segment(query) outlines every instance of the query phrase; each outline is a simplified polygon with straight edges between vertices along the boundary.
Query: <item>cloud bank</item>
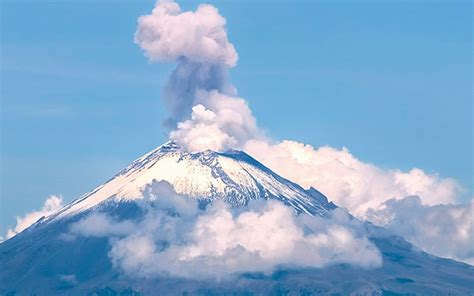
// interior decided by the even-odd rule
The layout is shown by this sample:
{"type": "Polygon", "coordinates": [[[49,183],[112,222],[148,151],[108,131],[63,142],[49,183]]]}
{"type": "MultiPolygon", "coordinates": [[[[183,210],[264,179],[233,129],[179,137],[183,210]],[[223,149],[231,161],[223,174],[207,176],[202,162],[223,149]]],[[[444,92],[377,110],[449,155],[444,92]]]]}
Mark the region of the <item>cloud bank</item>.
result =
{"type": "Polygon", "coordinates": [[[275,144],[271,144],[263,141],[253,140],[246,143],[245,150],[278,173],[285,177],[290,179],[305,187],[315,187],[337,204],[346,208],[353,214],[363,219],[368,208],[378,208],[384,201],[394,198],[399,199],[409,195],[417,195],[421,196],[423,203],[429,205],[453,203],[462,188],[454,179],[440,178],[437,174],[430,175],[419,169],[415,168],[406,172],[396,169],[382,169],[372,164],[363,162],[351,154],[347,148],[338,149],[327,146],[317,148],[294,141],[285,141],[275,144]]]}
{"type": "Polygon", "coordinates": [[[370,221],[377,225],[383,226],[406,239],[427,252],[440,256],[462,261],[470,264],[474,263],[474,218],[473,200],[465,204],[454,205],[463,188],[454,180],[449,178],[442,178],[435,174],[427,174],[423,170],[415,168],[405,172],[397,169],[383,169],[369,163],[365,163],[351,154],[347,148],[337,149],[328,146],[317,148],[293,141],[283,141],[273,145],[263,141],[253,140],[246,144],[245,150],[281,175],[307,187],[313,186],[327,196],[339,206],[347,208],[351,213],[360,219],[370,221]]]}
{"type": "Polygon", "coordinates": [[[54,213],[60,209],[63,205],[63,200],[61,196],[51,195],[44,203],[42,209],[28,213],[22,217],[16,216],[16,226],[12,228],[8,229],[6,236],[7,239],[11,238],[25,229],[29,227],[43,217],[46,217],[54,213]]]}
{"type": "Polygon", "coordinates": [[[330,219],[295,214],[294,210],[276,201],[256,202],[243,209],[232,209],[222,201],[214,202],[205,210],[199,210],[197,200],[171,192],[171,185],[165,182],[155,182],[147,197],[154,203],[146,208],[146,214],[142,220],[133,222],[128,220],[118,221],[110,217],[104,218],[104,214],[94,213],[71,226],[71,232],[77,235],[110,237],[111,248],[109,256],[114,266],[129,275],[141,277],[174,276],[189,278],[220,278],[242,273],[253,272],[271,273],[281,267],[322,267],[333,264],[344,263],[367,268],[375,268],[381,266],[382,258],[377,248],[367,238],[361,222],[353,219],[342,209],[336,209],[330,219]],[[97,224],[100,231],[88,227],[95,221],[101,221],[97,224]],[[123,227],[134,223],[132,228],[123,227]]]}
{"type": "Polygon", "coordinates": [[[431,206],[423,205],[420,198],[416,196],[410,196],[400,200],[392,199],[384,202],[381,208],[377,210],[369,210],[367,217],[369,221],[393,231],[427,252],[440,256],[454,259],[474,265],[474,200],[462,205],[439,205],[431,206]]]}

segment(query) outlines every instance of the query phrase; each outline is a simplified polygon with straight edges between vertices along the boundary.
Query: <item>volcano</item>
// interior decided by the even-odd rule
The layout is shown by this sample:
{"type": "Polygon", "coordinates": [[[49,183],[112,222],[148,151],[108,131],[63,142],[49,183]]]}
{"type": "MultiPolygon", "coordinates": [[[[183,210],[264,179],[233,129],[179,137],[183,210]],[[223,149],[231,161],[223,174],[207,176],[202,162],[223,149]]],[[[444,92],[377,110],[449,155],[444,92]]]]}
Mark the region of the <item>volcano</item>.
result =
{"type": "Polygon", "coordinates": [[[165,181],[171,184],[177,193],[186,195],[206,203],[220,198],[233,206],[242,206],[255,199],[275,199],[293,207],[297,211],[323,216],[335,206],[327,201],[326,197],[313,188],[305,190],[300,186],[279,176],[242,151],[230,151],[226,153],[220,153],[208,150],[203,152],[193,153],[183,152],[174,140],[170,140],[149,153],[136,160],[105,183],[67,206],[57,214],[55,218],[73,216],[85,211],[105,202],[115,202],[117,203],[138,200],[143,197],[143,190],[154,181],[165,181]]]}
{"type": "Polygon", "coordinates": [[[437,257],[424,252],[402,238],[369,223],[363,223],[371,242],[380,250],[383,261],[381,266],[369,269],[343,264],[335,264],[319,268],[280,268],[270,274],[260,273],[241,273],[229,279],[194,279],[169,276],[151,277],[134,277],[122,274],[110,261],[110,241],[103,237],[81,237],[67,239],[71,225],[94,213],[102,212],[121,220],[133,218],[138,220],[143,213],[139,204],[150,202],[146,197],[147,191],[154,182],[167,182],[176,193],[197,200],[202,210],[217,201],[222,201],[234,208],[243,208],[253,201],[265,202],[275,200],[291,208],[297,215],[302,214],[327,220],[337,207],[315,188],[306,189],[278,175],[244,152],[232,150],[225,152],[206,151],[195,153],[184,152],[175,141],[171,140],[134,161],[108,181],[47,217],[43,217],[27,229],[10,239],[0,244],[0,295],[158,295],[211,294],[338,295],[354,294],[359,295],[397,295],[401,294],[460,295],[472,295],[474,291],[474,266],[437,257]]]}

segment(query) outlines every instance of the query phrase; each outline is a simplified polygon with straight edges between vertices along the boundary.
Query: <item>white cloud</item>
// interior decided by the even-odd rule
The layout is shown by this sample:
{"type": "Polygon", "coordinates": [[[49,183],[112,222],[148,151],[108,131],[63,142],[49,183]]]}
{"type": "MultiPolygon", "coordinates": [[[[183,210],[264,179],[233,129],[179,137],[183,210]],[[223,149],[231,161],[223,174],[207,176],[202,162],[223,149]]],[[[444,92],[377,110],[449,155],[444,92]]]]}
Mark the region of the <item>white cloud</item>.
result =
{"type": "Polygon", "coordinates": [[[182,12],[178,4],[170,0],[162,0],[158,2],[150,15],[141,16],[138,20],[138,26],[135,36],[135,42],[140,46],[151,61],[174,61],[180,58],[185,58],[193,62],[222,64],[232,68],[236,64],[238,57],[233,45],[228,40],[225,28],[226,19],[221,16],[216,8],[210,5],[205,4],[199,5],[195,12],[190,11],[182,12]]]}
{"type": "Polygon", "coordinates": [[[202,151],[208,149],[218,151],[241,148],[247,140],[254,138],[262,138],[261,133],[258,128],[254,117],[245,100],[241,98],[228,96],[215,91],[208,92],[204,91],[200,91],[197,95],[198,99],[201,103],[193,107],[191,119],[178,123],[177,130],[170,132],[170,137],[178,141],[181,146],[192,152],[202,151]]]}
{"type": "Polygon", "coordinates": [[[184,264],[177,265],[175,272],[186,273],[191,266],[194,270],[200,265],[200,274],[208,273],[213,276],[238,272],[271,272],[279,266],[302,267],[321,267],[338,263],[346,263],[368,268],[381,266],[381,257],[376,247],[364,236],[359,234],[344,221],[311,217],[304,215],[296,216],[293,209],[275,201],[267,201],[265,205],[249,209],[236,215],[223,203],[218,203],[210,208],[210,212],[198,217],[191,235],[191,244],[179,249],[179,258],[184,264]]]}
{"type": "Polygon", "coordinates": [[[117,222],[107,215],[102,213],[96,213],[86,217],[78,222],[71,225],[70,230],[72,234],[84,235],[85,236],[101,237],[111,235],[123,235],[131,232],[135,226],[132,222],[128,221],[121,222],[117,222]]]}
{"type": "MultiPolygon", "coordinates": [[[[270,273],[281,266],[290,267],[322,267],[333,264],[345,263],[367,268],[373,268],[381,265],[382,259],[378,250],[367,238],[361,222],[353,219],[342,209],[335,210],[331,218],[312,217],[305,214],[296,215],[293,209],[276,201],[256,202],[242,209],[232,210],[226,203],[219,201],[214,203],[205,210],[198,209],[196,200],[172,193],[171,196],[164,195],[163,186],[170,186],[163,182],[157,182],[150,190],[153,202],[143,219],[137,222],[115,220],[110,217],[106,219],[116,225],[136,223],[127,233],[117,231],[112,227],[101,227],[100,236],[116,237],[110,240],[112,246],[109,256],[114,266],[131,276],[150,277],[165,275],[192,278],[217,278],[245,272],[259,272],[270,273]],[[107,234],[104,229],[111,230],[107,234]]],[[[94,214],[70,227],[77,230],[87,224],[91,217],[104,214],[94,214]]],[[[86,236],[97,235],[97,231],[74,231],[86,236]]]]}
{"type": "Polygon", "coordinates": [[[237,145],[237,140],[223,131],[216,118],[218,116],[213,111],[205,109],[205,106],[198,104],[191,109],[193,110],[191,119],[183,122],[178,123],[177,130],[170,132],[170,138],[176,139],[181,147],[186,147],[188,151],[193,152],[202,151],[208,149],[216,151],[220,151],[230,147],[233,147],[237,145]]]}
{"type": "Polygon", "coordinates": [[[53,195],[52,195],[44,202],[42,209],[28,213],[22,217],[16,216],[16,227],[8,229],[6,236],[7,240],[8,239],[14,236],[30,226],[39,220],[40,218],[49,216],[57,211],[62,208],[63,202],[62,197],[53,195]]]}
{"type": "Polygon", "coordinates": [[[305,187],[315,187],[338,205],[346,208],[353,214],[361,218],[365,218],[365,212],[370,208],[376,208],[385,201],[394,198],[402,198],[409,195],[419,195],[422,199],[423,204],[431,205],[451,203],[455,202],[461,188],[455,180],[447,178],[442,178],[434,174],[428,174],[417,168],[404,172],[397,169],[382,169],[372,164],[363,162],[351,154],[347,148],[339,149],[326,146],[316,149],[312,146],[293,141],[285,141],[275,144],[271,144],[265,141],[251,140],[245,146],[245,151],[279,174],[305,187]]]}
{"type": "Polygon", "coordinates": [[[379,210],[369,209],[367,219],[377,225],[383,226],[406,238],[406,239],[422,249],[432,254],[465,262],[470,264],[474,264],[474,199],[467,204],[455,205],[439,205],[431,206],[423,205],[420,198],[416,196],[410,196],[400,200],[391,199],[385,202],[379,210]]]}

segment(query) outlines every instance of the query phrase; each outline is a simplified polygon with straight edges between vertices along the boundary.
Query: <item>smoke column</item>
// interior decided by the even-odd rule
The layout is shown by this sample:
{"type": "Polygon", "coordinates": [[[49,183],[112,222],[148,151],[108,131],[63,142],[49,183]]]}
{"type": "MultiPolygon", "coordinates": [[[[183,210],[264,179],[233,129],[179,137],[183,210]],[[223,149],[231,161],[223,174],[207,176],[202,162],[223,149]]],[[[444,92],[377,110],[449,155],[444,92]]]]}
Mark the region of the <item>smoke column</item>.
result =
{"type": "Polygon", "coordinates": [[[199,151],[207,149],[218,150],[241,147],[248,139],[258,137],[259,132],[257,128],[255,119],[245,100],[237,97],[236,90],[229,81],[229,69],[236,65],[238,56],[233,44],[229,42],[225,27],[226,22],[215,7],[204,4],[199,6],[195,12],[183,12],[177,3],[165,0],[158,2],[150,15],[141,16],[138,20],[138,27],[135,37],[135,41],[143,50],[150,61],[165,61],[178,63],[176,67],[171,74],[165,90],[164,98],[170,111],[170,116],[166,121],[166,126],[174,130],[169,135],[178,141],[185,150],[192,151],[199,151]]]}

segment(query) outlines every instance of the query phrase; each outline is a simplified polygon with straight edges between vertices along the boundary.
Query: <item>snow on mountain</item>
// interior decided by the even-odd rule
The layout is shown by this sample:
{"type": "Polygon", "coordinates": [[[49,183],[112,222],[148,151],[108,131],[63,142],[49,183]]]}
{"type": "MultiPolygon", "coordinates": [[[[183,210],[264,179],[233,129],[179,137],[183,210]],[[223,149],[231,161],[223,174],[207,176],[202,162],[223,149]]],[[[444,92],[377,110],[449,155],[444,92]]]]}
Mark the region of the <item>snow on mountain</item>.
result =
{"type": "Polygon", "coordinates": [[[137,159],[107,182],[76,200],[60,211],[54,218],[59,218],[80,213],[106,201],[129,201],[143,198],[143,190],[154,181],[167,181],[172,185],[177,193],[189,196],[204,201],[222,199],[234,206],[246,205],[251,199],[277,199],[288,205],[292,206],[296,211],[316,215],[325,216],[329,210],[335,207],[332,203],[328,203],[326,197],[313,188],[307,191],[300,186],[279,176],[245,153],[240,151],[232,151],[221,153],[208,150],[203,152],[191,153],[182,151],[173,139],[137,159]]]}

